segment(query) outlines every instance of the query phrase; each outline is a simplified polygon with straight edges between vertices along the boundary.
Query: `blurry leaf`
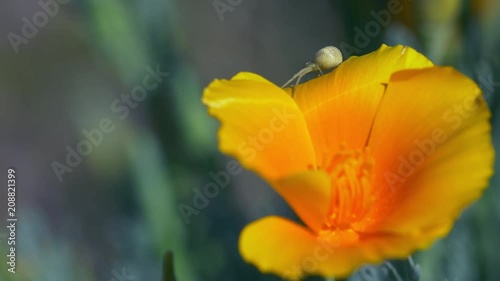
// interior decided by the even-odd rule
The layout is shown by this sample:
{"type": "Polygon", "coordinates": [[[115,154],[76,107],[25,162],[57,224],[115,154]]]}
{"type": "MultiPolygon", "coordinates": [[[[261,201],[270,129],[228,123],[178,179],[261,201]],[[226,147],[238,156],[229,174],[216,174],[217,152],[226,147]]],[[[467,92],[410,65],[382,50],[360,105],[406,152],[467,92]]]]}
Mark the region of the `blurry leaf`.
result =
{"type": "Polygon", "coordinates": [[[102,1],[93,0],[89,2],[91,9],[91,14],[92,22],[97,37],[95,41],[99,43],[98,47],[102,48],[106,54],[112,61],[116,65],[121,77],[125,79],[125,82],[129,81],[133,81],[144,72],[144,67],[149,64],[148,49],[141,32],[138,28],[134,15],[123,1],[114,0],[102,1]]]}
{"type": "Polygon", "coordinates": [[[179,215],[173,186],[170,178],[166,172],[167,168],[166,164],[163,160],[159,144],[152,134],[145,131],[129,142],[129,153],[131,160],[134,177],[136,181],[138,200],[144,213],[149,230],[144,232],[151,233],[156,251],[159,255],[163,255],[163,249],[168,248],[176,253],[177,261],[176,265],[179,273],[183,281],[190,281],[195,280],[190,264],[186,247],[185,233],[186,231],[184,223],[179,215]]]}

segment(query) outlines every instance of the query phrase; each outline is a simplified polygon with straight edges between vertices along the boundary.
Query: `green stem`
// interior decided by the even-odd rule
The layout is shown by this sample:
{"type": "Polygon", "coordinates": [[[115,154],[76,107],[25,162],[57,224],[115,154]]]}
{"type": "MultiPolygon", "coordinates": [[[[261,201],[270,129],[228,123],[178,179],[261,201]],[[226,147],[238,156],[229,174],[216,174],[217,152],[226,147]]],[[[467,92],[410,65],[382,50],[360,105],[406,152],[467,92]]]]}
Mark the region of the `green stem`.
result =
{"type": "Polygon", "coordinates": [[[174,273],[173,257],[173,253],[171,251],[167,251],[164,256],[163,267],[163,276],[162,280],[165,281],[176,281],[176,279],[174,273]]]}

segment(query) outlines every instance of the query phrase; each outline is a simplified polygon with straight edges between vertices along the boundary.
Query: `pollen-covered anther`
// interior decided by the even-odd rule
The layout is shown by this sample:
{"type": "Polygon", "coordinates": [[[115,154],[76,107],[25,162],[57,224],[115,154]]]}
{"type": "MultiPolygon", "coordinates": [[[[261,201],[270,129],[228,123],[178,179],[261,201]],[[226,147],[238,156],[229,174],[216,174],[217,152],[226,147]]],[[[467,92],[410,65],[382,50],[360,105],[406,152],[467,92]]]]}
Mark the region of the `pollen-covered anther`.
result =
{"type": "Polygon", "coordinates": [[[325,222],[325,229],[335,230],[344,229],[350,229],[352,224],[363,219],[373,202],[372,182],[374,161],[368,147],[361,150],[347,150],[343,149],[332,157],[322,168],[330,175],[332,192],[328,217],[325,222]]]}

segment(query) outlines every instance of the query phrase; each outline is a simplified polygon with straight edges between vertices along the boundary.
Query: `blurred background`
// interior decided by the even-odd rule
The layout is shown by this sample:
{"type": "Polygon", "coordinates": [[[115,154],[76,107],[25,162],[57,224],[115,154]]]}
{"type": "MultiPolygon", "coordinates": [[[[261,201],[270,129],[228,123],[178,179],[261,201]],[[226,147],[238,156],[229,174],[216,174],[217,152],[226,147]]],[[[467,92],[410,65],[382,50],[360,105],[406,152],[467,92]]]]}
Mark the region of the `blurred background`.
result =
{"type": "MultiPolygon", "coordinates": [[[[207,202],[193,202],[196,192],[214,179],[209,174],[224,171],[229,160],[218,151],[216,138],[217,122],[209,117],[200,101],[203,88],[215,78],[228,78],[241,71],[256,72],[280,86],[308,62],[317,50],[327,45],[341,46],[345,56],[366,54],[378,48],[381,43],[410,45],[441,65],[453,65],[480,85],[493,112],[493,137],[497,150],[499,146],[498,101],[500,77],[500,0],[482,0],[301,1],[197,0],[183,1],[165,0],[28,0],[0,2],[0,82],[1,174],[7,176],[7,168],[15,168],[17,177],[17,274],[8,273],[6,261],[8,229],[0,228],[1,271],[0,280],[148,281],[161,280],[162,257],[166,250],[174,251],[177,281],[214,280],[281,280],[275,276],[262,274],[241,259],[237,246],[239,232],[249,222],[270,214],[294,217],[293,213],[268,185],[255,174],[245,171],[231,177],[228,185],[207,202]],[[389,18],[380,18],[380,11],[392,11],[389,18]]],[[[414,275],[419,271],[422,280],[474,281],[479,280],[500,281],[500,187],[495,176],[482,199],[466,210],[448,237],[434,244],[432,248],[414,255],[415,263],[405,280],[418,280],[414,275]]],[[[7,218],[7,187],[0,192],[0,216],[7,218]]],[[[377,280],[374,275],[388,273],[378,267],[371,276],[354,276],[351,280],[377,280]]],[[[393,262],[403,276],[407,266],[404,262],[393,262]]],[[[397,280],[389,273],[379,280],[397,280]]]]}

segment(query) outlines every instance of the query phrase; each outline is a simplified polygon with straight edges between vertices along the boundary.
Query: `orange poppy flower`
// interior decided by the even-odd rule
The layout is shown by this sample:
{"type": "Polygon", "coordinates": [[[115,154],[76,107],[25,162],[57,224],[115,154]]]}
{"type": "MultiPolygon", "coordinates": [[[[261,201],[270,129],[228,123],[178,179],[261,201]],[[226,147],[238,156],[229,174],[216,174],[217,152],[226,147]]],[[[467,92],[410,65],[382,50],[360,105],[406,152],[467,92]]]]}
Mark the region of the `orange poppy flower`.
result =
{"type": "Polygon", "coordinates": [[[262,218],[246,226],[240,236],[239,247],[242,257],[265,273],[274,273],[288,279],[297,279],[308,274],[330,277],[346,277],[362,264],[381,262],[386,259],[406,257],[416,250],[427,247],[435,240],[446,235],[463,209],[480,196],[493,172],[494,152],[491,141],[490,112],[477,85],[471,80],[452,68],[435,66],[425,57],[409,47],[383,45],[379,50],[360,57],[351,57],[333,71],[297,86],[292,99],[290,89],[282,89],[260,76],[250,73],[241,73],[229,80],[215,80],[204,90],[203,99],[211,115],[220,120],[219,145],[221,151],[238,159],[243,166],[259,174],[287,201],[305,225],[275,216],[262,218]]]}

